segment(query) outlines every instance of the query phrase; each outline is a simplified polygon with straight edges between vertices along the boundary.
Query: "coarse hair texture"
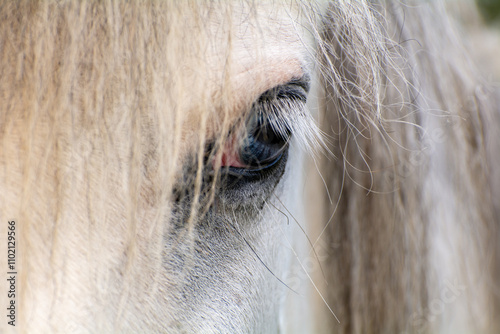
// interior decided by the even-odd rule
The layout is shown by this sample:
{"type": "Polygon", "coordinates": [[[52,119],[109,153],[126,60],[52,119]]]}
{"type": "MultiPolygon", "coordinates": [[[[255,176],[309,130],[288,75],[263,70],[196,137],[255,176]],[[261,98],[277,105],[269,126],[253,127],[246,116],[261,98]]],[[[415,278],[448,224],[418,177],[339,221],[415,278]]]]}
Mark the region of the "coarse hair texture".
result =
{"type": "Polygon", "coordinates": [[[498,283],[498,204],[494,201],[499,191],[489,185],[499,177],[494,167],[497,159],[493,146],[498,147],[498,95],[471,65],[471,61],[446,13],[444,5],[438,2],[432,4],[409,1],[404,4],[396,2],[332,4],[324,30],[326,75],[325,120],[321,123],[325,132],[333,139],[330,149],[338,159],[326,159],[321,168],[327,188],[324,218],[328,244],[332,245],[327,262],[329,299],[341,321],[339,333],[359,333],[434,332],[451,325],[431,322],[442,311],[432,312],[431,303],[436,301],[440,267],[452,266],[453,273],[448,279],[458,279],[472,290],[465,292],[471,303],[464,307],[464,312],[473,319],[472,332],[495,332],[500,327],[495,315],[499,313],[498,283]],[[452,263],[433,263],[441,260],[441,252],[450,252],[462,260],[452,263]],[[473,296],[480,296],[486,300],[481,308],[473,296]]]}
{"type": "MultiPolygon", "coordinates": [[[[189,257],[199,239],[197,227],[217,200],[222,150],[234,139],[241,144],[255,100],[239,100],[237,85],[231,75],[234,62],[238,17],[258,34],[266,29],[259,25],[258,2],[138,1],[1,1],[0,6],[0,184],[0,212],[19,221],[20,301],[41,307],[18,315],[25,325],[37,312],[55,324],[50,313],[60,314],[54,301],[66,298],[61,287],[74,284],[78,290],[68,305],[80,308],[97,319],[90,332],[141,331],[140,319],[128,316],[138,309],[145,310],[153,332],[164,330],[158,301],[149,297],[169,288],[156,283],[161,277],[159,268],[166,262],[166,238],[189,257]],[[40,296],[32,282],[44,282],[47,292],[40,296]],[[88,282],[73,280],[75,272],[85,272],[88,282]],[[220,43],[227,46],[224,54],[211,54],[220,43]],[[115,309],[105,307],[111,295],[119,306],[115,309]],[[188,212],[177,210],[178,203],[187,203],[188,212]],[[220,23],[216,28],[205,24],[210,20],[220,23]],[[214,73],[207,69],[215,64],[220,70],[214,73]],[[214,87],[201,87],[208,81],[214,87]],[[67,257],[78,262],[65,263],[67,257]]],[[[427,319],[430,306],[446,279],[458,279],[466,288],[463,299],[473,302],[449,306],[455,314],[468,314],[468,327],[482,334],[500,330],[499,259],[498,189],[493,186],[500,176],[496,173],[499,120],[497,93],[476,72],[441,2],[340,0],[328,2],[293,1],[283,6],[282,15],[297,15],[295,31],[301,34],[318,87],[318,127],[300,100],[261,111],[270,115],[286,108],[290,113],[275,117],[277,131],[291,131],[302,147],[311,150],[323,183],[315,190],[322,194],[321,220],[309,223],[319,229],[329,257],[322,262],[328,284],[323,288],[325,300],[340,320],[340,324],[329,313],[320,320],[333,333],[367,333],[434,332],[447,326],[427,319]],[[454,255],[442,277],[439,263],[450,253],[454,255]],[[442,248],[437,239],[446,239],[442,248]]],[[[86,318],[85,313],[66,320],[71,324],[86,318]]],[[[255,58],[265,59],[256,44],[255,58]]],[[[248,87],[262,94],[262,87],[248,87]]]]}

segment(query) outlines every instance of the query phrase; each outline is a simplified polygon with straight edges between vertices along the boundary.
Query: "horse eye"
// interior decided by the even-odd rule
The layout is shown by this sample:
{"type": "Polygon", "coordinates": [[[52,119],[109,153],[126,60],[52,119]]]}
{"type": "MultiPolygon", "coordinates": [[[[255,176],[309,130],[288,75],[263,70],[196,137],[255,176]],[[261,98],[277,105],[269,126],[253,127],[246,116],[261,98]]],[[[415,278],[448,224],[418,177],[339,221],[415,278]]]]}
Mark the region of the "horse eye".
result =
{"type": "Polygon", "coordinates": [[[244,141],[240,151],[240,161],[247,166],[247,168],[255,171],[269,168],[278,162],[286,151],[291,134],[291,131],[286,127],[280,127],[277,119],[272,115],[267,115],[260,112],[253,114],[247,124],[248,134],[244,141]]]}
{"type": "MultiPolygon", "coordinates": [[[[287,151],[292,132],[293,121],[293,113],[304,108],[309,87],[307,78],[293,79],[288,84],[275,87],[263,93],[255,103],[246,124],[246,133],[242,139],[235,140],[231,137],[226,146],[222,148],[221,167],[225,167],[224,174],[233,176],[239,179],[243,177],[247,180],[254,178],[260,178],[269,171],[280,162],[286,161],[287,151]]],[[[282,170],[278,168],[276,171],[282,170]]]]}

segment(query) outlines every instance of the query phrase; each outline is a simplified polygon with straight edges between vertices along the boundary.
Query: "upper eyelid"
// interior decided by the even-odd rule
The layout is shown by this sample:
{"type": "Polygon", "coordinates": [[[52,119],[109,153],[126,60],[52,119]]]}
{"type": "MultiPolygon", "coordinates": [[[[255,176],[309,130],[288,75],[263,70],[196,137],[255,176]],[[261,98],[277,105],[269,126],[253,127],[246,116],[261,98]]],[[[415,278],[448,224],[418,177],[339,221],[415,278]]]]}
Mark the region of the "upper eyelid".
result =
{"type": "Polygon", "coordinates": [[[272,100],[278,98],[292,98],[297,99],[305,103],[307,99],[307,95],[309,90],[309,83],[301,80],[293,80],[285,84],[277,86],[263,93],[259,98],[257,102],[260,103],[268,100],[272,100]]]}
{"type": "Polygon", "coordinates": [[[301,87],[305,90],[306,93],[309,93],[310,87],[310,82],[311,80],[309,75],[306,74],[299,78],[294,78],[287,84],[290,85],[297,85],[301,87]]]}
{"type": "Polygon", "coordinates": [[[311,80],[309,74],[305,74],[299,77],[294,77],[289,81],[283,84],[278,85],[262,93],[259,97],[256,102],[261,102],[265,100],[276,98],[287,97],[293,97],[305,102],[310,89],[310,82],[311,80]]]}
{"type": "MultiPolygon", "coordinates": [[[[293,78],[288,82],[274,87],[262,93],[259,97],[253,104],[249,114],[245,114],[244,124],[248,124],[250,118],[252,114],[262,112],[265,114],[274,116],[273,121],[273,128],[277,130],[280,134],[285,133],[287,128],[290,133],[294,127],[292,126],[293,122],[291,117],[287,116],[287,112],[283,113],[282,108],[286,105],[280,102],[289,101],[293,104],[292,105],[296,104],[301,109],[305,105],[310,87],[310,76],[306,74],[302,76],[293,78]]],[[[228,133],[232,133],[237,127],[236,124],[233,129],[228,133]]]]}

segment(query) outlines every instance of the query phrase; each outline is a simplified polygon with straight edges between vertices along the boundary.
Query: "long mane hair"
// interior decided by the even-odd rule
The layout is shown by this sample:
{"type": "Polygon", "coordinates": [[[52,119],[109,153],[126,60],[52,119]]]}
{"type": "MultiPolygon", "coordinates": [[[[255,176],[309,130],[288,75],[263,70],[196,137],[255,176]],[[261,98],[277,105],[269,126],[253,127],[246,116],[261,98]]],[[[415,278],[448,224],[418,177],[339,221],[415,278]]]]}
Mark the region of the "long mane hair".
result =
{"type": "Polygon", "coordinates": [[[386,1],[382,5],[331,6],[324,32],[326,68],[335,69],[325,76],[326,96],[323,129],[332,139],[330,149],[338,159],[326,159],[321,166],[326,185],[323,221],[328,222],[325,231],[330,256],[324,265],[328,270],[328,293],[341,321],[341,332],[433,332],[445,328],[473,328],[478,332],[494,332],[499,325],[494,315],[499,313],[498,294],[492,290],[499,278],[498,217],[498,190],[490,186],[499,177],[494,167],[498,145],[498,94],[480,77],[442,3],[404,5],[386,1]],[[466,287],[462,299],[441,307],[440,293],[452,281],[466,287]],[[444,323],[435,320],[446,312],[455,313],[474,321],[474,325],[456,318],[444,316],[444,323]]]}

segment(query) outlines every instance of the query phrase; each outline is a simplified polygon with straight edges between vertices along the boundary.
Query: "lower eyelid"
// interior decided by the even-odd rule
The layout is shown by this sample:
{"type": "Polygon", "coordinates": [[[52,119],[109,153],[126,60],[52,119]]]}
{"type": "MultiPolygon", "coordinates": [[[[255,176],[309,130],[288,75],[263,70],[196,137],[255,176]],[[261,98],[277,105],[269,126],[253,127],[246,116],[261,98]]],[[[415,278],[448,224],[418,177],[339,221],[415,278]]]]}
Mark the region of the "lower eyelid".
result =
{"type": "Polygon", "coordinates": [[[277,165],[280,162],[284,155],[284,152],[280,152],[282,153],[273,161],[271,163],[261,167],[248,168],[246,167],[242,168],[234,167],[228,167],[226,171],[225,172],[230,175],[244,177],[249,175],[253,176],[257,176],[263,171],[271,169],[277,165]]]}

